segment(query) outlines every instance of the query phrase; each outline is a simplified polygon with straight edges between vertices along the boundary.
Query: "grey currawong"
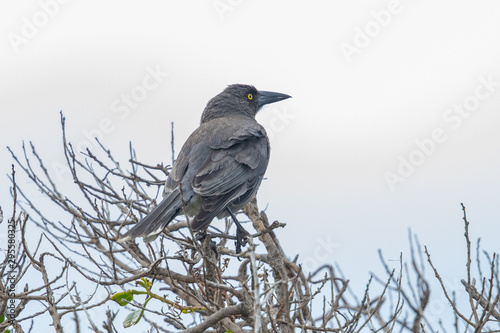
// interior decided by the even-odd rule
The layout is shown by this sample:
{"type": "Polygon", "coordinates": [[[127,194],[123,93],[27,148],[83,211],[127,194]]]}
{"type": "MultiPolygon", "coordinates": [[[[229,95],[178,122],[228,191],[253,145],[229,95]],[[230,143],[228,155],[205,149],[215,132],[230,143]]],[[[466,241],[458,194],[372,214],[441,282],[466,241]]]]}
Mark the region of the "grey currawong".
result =
{"type": "MultiPolygon", "coordinates": [[[[146,242],[153,240],[179,214],[185,212],[188,216],[192,216],[191,225],[193,231],[198,231],[209,225],[214,217],[222,218],[231,215],[235,220],[234,213],[251,200],[258,190],[268,165],[270,153],[269,141],[265,130],[255,119],[255,115],[264,105],[290,98],[290,95],[265,91],[259,91],[254,87],[249,85],[235,84],[229,86],[222,92],[210,100],[202,114],[200,126],[193,132],[184,144],[175,162],[165,185],[164,198],[151,212],[122,236],[118,242],[122,242],[143,236],[146,242]]],[[[235,219],[241,236],[242,228],[235,219]]]]}

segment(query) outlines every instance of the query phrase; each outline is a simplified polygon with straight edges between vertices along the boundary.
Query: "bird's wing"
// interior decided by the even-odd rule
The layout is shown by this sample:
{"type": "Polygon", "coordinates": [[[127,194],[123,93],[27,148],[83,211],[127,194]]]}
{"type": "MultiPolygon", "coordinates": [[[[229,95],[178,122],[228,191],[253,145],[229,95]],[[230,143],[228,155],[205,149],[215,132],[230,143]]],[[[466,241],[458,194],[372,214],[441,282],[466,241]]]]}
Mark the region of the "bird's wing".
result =
{"type": "Polygon", "coordinates": [[[224,209],[227,205],[235,200],[249,199],[258,187],[267,167],[269,159],[269,143],[264,128],[255,122],[250,124],[243,123],[239,128],[230,126],[220,131],[216,137],[208,142],[210,152],[198,170],[191,183],[194,192],[202,197],[202,205],[192,224],[193,230],[198,230],[207,224],[224,209]]]}

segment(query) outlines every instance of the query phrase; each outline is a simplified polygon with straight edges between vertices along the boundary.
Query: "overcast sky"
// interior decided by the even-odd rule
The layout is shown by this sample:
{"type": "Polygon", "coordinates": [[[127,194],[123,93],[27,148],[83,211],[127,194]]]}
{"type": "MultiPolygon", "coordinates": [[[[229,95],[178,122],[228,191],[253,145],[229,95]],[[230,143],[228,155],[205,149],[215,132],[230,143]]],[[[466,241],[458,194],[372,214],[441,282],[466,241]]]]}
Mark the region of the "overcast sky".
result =
{"type": "MultiPolygon", "coordinates": [[[[90,138],[97,136],[122,160],[127,161],[128,143],[132,141],[142,162],[170,164],[170,122],[175,122],[176,151],[196,127],[206,102],[232,83],[248,83],[260,89],[287,93],[294,98],[264,108],[257,117],[271,135],[272,155],[267,174],[258,195],[260,208],[266,208],[270,219],[288,223],[286,228],[277,232],[286,253],[299,255],[307,270],[336,260],[361,293],[370,271],[381,271],[376,252],[380,247],[388,259],[408,258],[408,227],[428,246],[444,278],[455,286],[465,273],[463,229],[461,201],[468,207],[472,238],[482,237],[482,244],[486,250],[499,252],[500,216],[500,41],[499,1],[495,0],[459,1],[455,0],[311,1],[216,0],[194,1],[85,1],[39,0],[0,3],[0,127],[0,174],[9,174],[12,161],[5,145],[19,152],[22,140],[34,142],[61,187],[72,182],[70,175],[56,168],[63,162],[59,112],[66,116],[68,137],[80,149],[92,144],[90,138]]],[[[7,176],[0,176],[0,205],[8,217],[11,201],[7,176]]],[[[433,296],[438,304],[441,297],[437,291],[433,296]]]]}

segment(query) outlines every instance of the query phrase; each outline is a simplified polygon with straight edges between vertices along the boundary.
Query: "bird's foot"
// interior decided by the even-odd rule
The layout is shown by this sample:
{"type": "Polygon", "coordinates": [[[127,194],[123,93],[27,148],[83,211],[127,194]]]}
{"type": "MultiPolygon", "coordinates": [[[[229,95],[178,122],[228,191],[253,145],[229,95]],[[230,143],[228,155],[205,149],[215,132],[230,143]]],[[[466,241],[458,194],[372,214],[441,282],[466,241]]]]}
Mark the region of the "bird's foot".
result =
{"type": "MultiPolygon", "coordinates": [[[[241,248],[242,246],[246,246],[249,234],[243,227],[229,207],[226,207],[227,212],[229,213],[233,220],[236,226],[236,239],[235,243],[236,247],[236,254],[242,253],[241,252],[241,248]]],[[[238,260],[241,261],[241,257],[238,257],[238,260]]]]}
{"type": "Polygon", "coordinates": [[[241,248],[242,246],[246,246],[248,242],[248,238],[249,234],[243,227],[240,226],[236,228],[236,239],[235,243],[236,247],[236,254],[242,253],[241,252],[241,248]]]}

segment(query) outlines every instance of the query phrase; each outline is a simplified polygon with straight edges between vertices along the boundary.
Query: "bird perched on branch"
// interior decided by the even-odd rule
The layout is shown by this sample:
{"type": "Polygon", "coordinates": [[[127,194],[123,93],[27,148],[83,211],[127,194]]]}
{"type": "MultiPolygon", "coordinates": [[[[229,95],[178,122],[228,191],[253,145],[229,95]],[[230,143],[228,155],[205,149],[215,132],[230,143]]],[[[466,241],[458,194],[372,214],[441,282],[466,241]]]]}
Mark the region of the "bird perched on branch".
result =
{"type": "Polygon", "coordinates": [[[164,198],[149,214],[124,234],[118,241],[122,242],[143,236],[146,242],[154,240],[175,217],[183,212],[192,217],[191,224],[192,231],[198,231],[208,226],[214,217],[221,218],[231,216],[237,227],[236,253],[241,252],[241,247],[246,245],[246,232],[236,218],[234,213],[243,207],[256,194],[268,165],[270,149],[269,142],[265,129],[255,119],[255,115],[264,105],[291,98],[285,94],[258,90],[250,85],[235,84],[229,86],[222,92],[210,100],[202,114],[200,126],[193,132],[184,144],[175,162],[165,185],[164,198]]]}

